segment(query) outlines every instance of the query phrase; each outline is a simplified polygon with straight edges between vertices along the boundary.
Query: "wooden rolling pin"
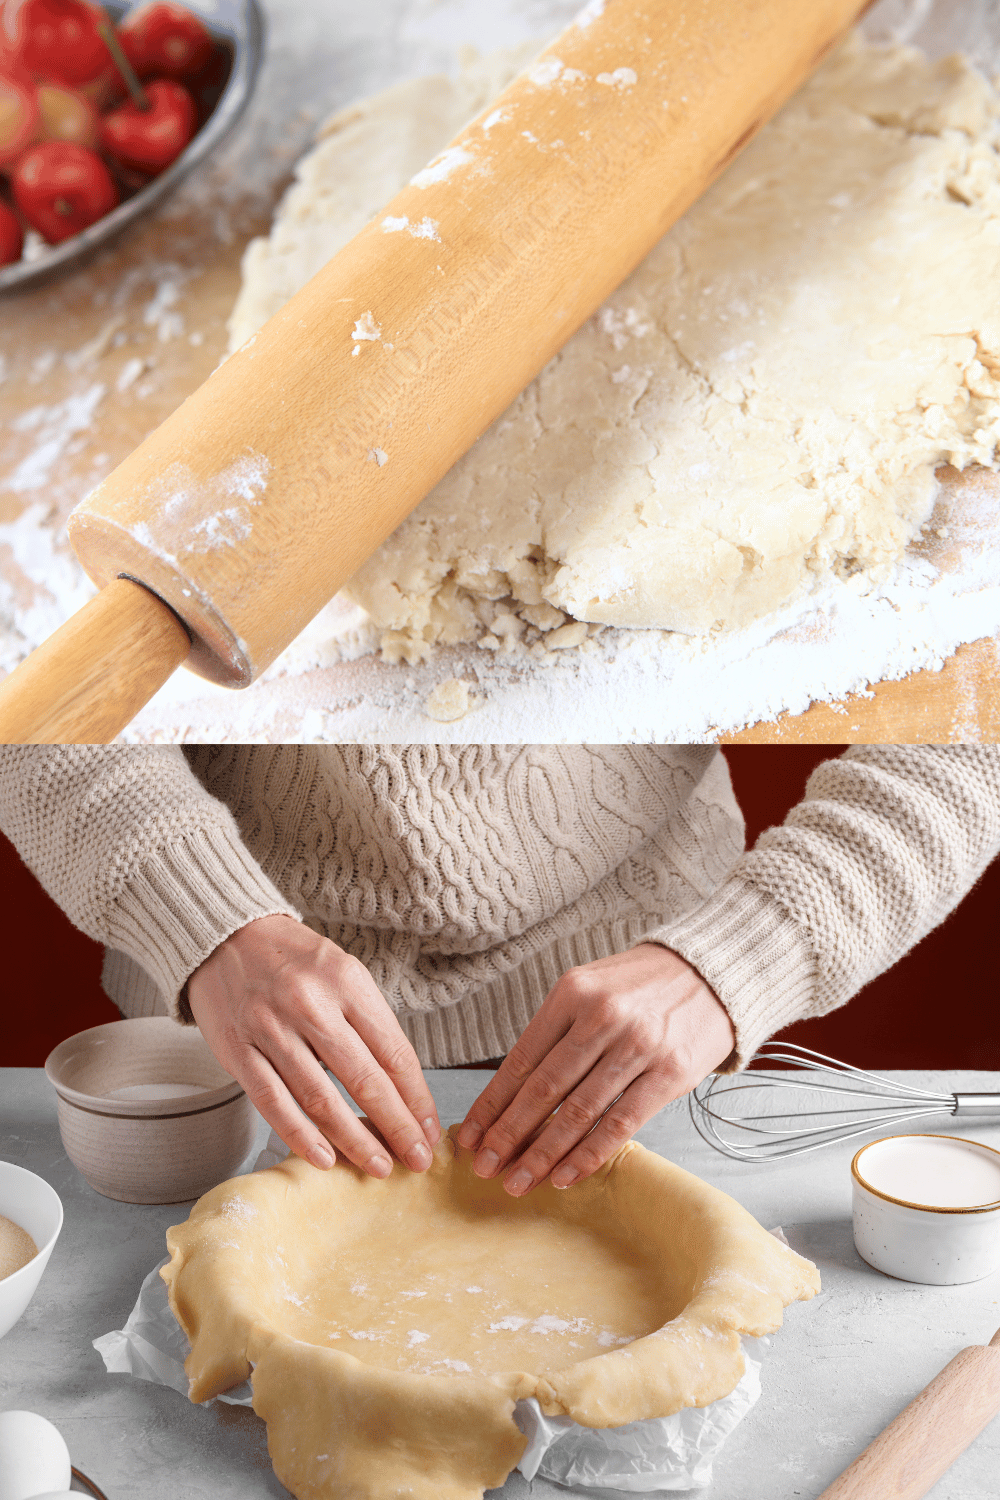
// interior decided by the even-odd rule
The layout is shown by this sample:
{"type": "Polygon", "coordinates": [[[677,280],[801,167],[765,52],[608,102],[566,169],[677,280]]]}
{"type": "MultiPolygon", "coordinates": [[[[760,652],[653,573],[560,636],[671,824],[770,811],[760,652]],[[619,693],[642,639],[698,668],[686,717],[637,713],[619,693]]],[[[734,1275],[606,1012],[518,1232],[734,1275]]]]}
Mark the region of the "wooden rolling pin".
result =
{"type": "Polygon", "coordinates": [[[818,1500],[920,1500],[972,1441],[1000,1411],[1000,1329],[987,1345],[964,1348],[866,1449],[818,1500]]]}
{"type": "Polygon", "coordinates": [[[866,5],[853,0],[593,0],[573,24],[264,327],[222,366],[72,513],[68,534],[85,570],[102,589],[120,578],[135,580],[76,616],[0,686],[0,733],[6,742],[113,738],[182,661],[215,682],[245,687],[267,667],[635,266],[836,44],[866,5]]]}

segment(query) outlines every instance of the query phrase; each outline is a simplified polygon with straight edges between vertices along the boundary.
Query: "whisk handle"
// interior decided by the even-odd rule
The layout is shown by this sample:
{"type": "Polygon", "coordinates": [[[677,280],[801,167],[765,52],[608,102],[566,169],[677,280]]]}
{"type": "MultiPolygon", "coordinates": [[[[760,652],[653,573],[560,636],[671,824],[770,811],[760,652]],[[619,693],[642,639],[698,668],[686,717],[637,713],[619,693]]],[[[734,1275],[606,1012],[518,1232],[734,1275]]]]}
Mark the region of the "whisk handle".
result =
{"type": "Polygon", "coordinates": [[[969,1093],[955,1093],[953,1097],[955,1102],[951,1115],[956,1118],[983,1119],[993,1116],[1000,1116],[1000,1093],[996,1092],[969,1093]]]}
{"type": "Polygon", "coordinates": [[[919,1500],[1000,1410],[1000,1330],[988,1346],[975,1346],[962,1350],[821,1496],[818,1500],[871,1500],[892,1495],[894,1500],[919,1500]]]}

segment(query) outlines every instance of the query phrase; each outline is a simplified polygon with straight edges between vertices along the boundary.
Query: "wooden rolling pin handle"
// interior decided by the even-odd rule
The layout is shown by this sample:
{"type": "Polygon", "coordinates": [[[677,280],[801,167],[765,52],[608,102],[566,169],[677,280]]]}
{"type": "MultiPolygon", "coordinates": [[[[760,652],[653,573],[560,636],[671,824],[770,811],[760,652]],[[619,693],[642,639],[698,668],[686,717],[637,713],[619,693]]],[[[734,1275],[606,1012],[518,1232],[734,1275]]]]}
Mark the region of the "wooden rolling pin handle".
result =
{"type": "Polygon", "coordinates": [[[957,1458],[1000,1411],[1000,1329],[986,1346],[972,1346],[961,1351],[867,1448],[821,1496],[818,1500],[920,1500],[957,1458]]]}
{"type": "Polygon", "coordinates": [[[113,740],[186,658],[191,646],[189,634],[172,609],[136,581],[122,577],[115,579],[38,648],[19,668],[0,684],[0,741],[7,743],[106,743],[113,740]]]}

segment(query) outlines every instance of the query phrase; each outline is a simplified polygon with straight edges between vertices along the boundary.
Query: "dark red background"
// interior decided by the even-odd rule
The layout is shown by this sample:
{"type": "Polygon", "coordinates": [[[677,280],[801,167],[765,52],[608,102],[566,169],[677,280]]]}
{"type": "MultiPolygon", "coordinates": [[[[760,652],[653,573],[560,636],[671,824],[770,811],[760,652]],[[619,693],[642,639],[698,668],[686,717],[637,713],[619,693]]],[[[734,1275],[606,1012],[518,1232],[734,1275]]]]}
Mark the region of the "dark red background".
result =
{"type": "MultiPolygon", "coordinates": [[[[1000,908],[1000,860],[951,917],[892,970],[882,976],[844,1008],[819,1020],[797,1023],[783,1037],[868,1067],[1000,1069],[1000,1042],[995,969],[988,963],[1000,908]]],[[[68,1035],[119,1016],[100,988],[101,946],[77,931],[22,864],[12,846],[0,834],[0,888],[4,897],[3,1024],[0,1033],[0,1065],[41,1066],[49,1050],[68,1035]]],[[[768,826],[779,822],[802,793],[809,773],[821,760],[839,752],[843,746],[738,746],[726,748],[736,792],[748,824],[748,845],[768,826]]]]}

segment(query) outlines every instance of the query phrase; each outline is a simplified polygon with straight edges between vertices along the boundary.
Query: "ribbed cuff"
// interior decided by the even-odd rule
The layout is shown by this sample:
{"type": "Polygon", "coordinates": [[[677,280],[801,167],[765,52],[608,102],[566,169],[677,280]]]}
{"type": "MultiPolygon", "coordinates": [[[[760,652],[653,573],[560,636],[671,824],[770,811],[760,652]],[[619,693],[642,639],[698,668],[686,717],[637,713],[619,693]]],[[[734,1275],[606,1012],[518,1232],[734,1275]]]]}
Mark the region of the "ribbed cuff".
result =
{"type": "Polygon", "coordinates": [[[657,941],[673,950],[694,967],[710,985],[730,1016],[736,1035],[736,1048],[724,1071],[743,1069],[759,1046],[771,1035],[816,1008],[817,963],[811,947],[800,927],[776,899],[742,878],[731,877],[696,911],[675,922],[647,934],[643,941],[657,941]]]}
{"type": "Polygon", "coordinates": [[[116,898],[113,928],[108,934],[109,945],[134,959],[156,985],[171,1017],[190,1022],[190,1015],[179,999],[190,975],[225,939],[258,917],[284,913],[301,921],[300,915],[278,892],[239,840],[230,839],[221,828],[211,827],[191,832],[183,841],[156,851],[127,882],[116,898]]]}

